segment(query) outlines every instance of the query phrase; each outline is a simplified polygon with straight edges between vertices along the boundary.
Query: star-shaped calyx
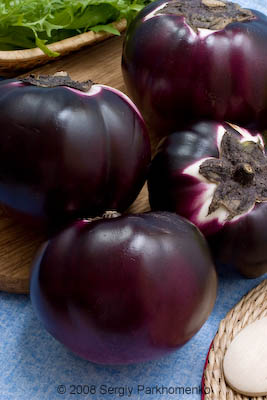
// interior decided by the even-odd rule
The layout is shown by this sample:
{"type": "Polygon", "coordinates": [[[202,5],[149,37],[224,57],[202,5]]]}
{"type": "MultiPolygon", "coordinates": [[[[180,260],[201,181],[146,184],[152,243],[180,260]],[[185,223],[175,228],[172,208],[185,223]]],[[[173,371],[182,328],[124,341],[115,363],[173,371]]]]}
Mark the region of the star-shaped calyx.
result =
{"type": "Polygon", "coordinates": [[[199,168],[199,173],[211,182],[218,184],[207,214],[210,214],[222,206],[229,211],[228,221],[237,216],[243,214],[250,210],[257,202],[267,201],[267,158],[260,142],[248,141],[241,142],[236,135],[226,131],[222,138],[219,158],[211,158],[204,161],[199,168]]]}
{"type": "Polygon", "coordinates": [[[165,14],[169,15],[172,14],[184,17],[187,24],[198,34],[198,29],[223,30],[229,23],[248,21],[256,18],[251,10],[241,8],[238,4],[229,1],[223,0],[174,0],[166,3],[164,7],[159,9],[155,14],[165,14]]]}

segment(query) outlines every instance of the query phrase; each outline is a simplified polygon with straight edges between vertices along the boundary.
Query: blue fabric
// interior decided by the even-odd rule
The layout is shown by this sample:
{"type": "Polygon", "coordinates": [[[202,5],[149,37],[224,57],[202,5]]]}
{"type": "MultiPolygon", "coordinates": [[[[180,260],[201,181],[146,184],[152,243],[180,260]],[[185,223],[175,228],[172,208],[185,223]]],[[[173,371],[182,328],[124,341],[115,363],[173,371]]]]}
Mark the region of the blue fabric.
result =
{"type": "Polygon", "coordinates": [[[264,277],[252,280],[243,279],[229,267],[220,273],[218,298],[212,314],[200,331],[181,349],[157,361],[127,366],[106,367],[94,364],[81,359],[70,352],[46,332],[34,314],[28,296],[0,293],[0,400],[30,400],[78,399],[103,400],[126,399],[135,399],[186,400],[201,399],[197,389],[200,384],[206,356],[211,342],[217,330],[220,321],[225,315],[240,299],[244,294],[259,283],[264,277]],[[81,395],[61,394],[57,392],[59,385],[65,385],[68,394],[72,390],[71,385],[76,385],[76,390],[80,391],[77,385],[96,385],[96,394],[90,395],[81,395]],[[101,394],[107,388],[126,387],[134,388],[131,397],[127,395],[101,394]],[[160,393],[146,394],[142,390],[138,395],[138,385],[143,385],[148,388],[166,386],[170,393],[166,395],[160,393]],[[191,389],[192,394],[176,395],[172,394],[172,387],[184,388],[188,393],[191,389]]]}
{"type": "Polygon", "coordinates": [[[240,4],[243,7],[245,7],[257,10],[262,12],[266,14],[267,14],[267,5],[266,0],[236,0],[236,2],[240,4]]]}
{"type": "MultiPolygon", "coordinates": [[[[28,296],[0,293],[0,400],[39,400],[72,399],[109,400],[119,399],[172,400],[198,400],[202,397],[196,393],[201,381],[202,373],[207,353],[211,342],[217,330],[220,321],[233,306],[239,301],[241,297],[267,276],[252,280],[244,279],[236,272],[229,268],[219,272],[219,289],[216,304],[212,314],[206,323],[194,338],[181,349],[159,360],[136,365],[117,367],[110,367],[101,366],[85,361],[74,355],[59,343],[45,331],[34,314],[28,296]],[[172,394],[175,388],[183,388],[185,394],[179,394],[179,389],[176,394],[172,394]],[[138,392],[138,385],[143,386],[147,389],[147,393],[143,390],[138,392]],[[83,385],[84,394],[78,394],[81,388],[77,385],[83,385]],[[125,391],[127,387],[133,390],[131,394],[125,391]],[[92,394],[86,394],[91,386],[92,394]],[[75,394],[69,394],[74,389],[75,394]],[[65,394],[58,393],[66,390],[65,394]],[[167,388],[169,395],[163,387],[167,388]],[[106,393],[109,388],[110,394],[106,393]]],[[[267,12],[266,0],[239,0],[241,5],[267,12]]]]}

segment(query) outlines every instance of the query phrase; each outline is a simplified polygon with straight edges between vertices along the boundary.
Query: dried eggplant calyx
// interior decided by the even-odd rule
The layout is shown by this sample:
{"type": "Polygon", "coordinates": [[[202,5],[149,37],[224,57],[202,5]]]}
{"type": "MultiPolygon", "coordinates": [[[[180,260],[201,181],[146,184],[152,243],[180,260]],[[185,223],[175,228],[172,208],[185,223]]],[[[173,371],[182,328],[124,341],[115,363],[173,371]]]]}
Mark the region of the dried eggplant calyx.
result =
{"type": "Polygon", "coordinates": [[[218,185],[209,208],[208,215],[222,207],[226,208],[229,212],[228,220],[229,220],[250,210],[256,202],[267,201],[267,158],[261,144],[258,142],[249,141],[241,142],[236,136],[231,133],[226,131],[222,139],[220,151],[220,158],[211,158],[204,161],[200,166],[199,170],[200,174],[210,181],[218,185]]]}

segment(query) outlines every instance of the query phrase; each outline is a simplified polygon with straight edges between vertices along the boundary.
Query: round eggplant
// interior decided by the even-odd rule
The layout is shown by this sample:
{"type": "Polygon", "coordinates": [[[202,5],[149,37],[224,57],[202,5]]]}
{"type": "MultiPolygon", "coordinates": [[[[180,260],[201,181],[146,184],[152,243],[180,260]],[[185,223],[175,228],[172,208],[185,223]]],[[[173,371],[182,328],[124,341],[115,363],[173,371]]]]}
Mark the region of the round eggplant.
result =
{"type": "Polygon", "coordinates": [[[219,121],[229,121],[244,126],[267,127],[267,17],[260,12],[240,8],[237,4],[219,0],[160,0],[152,3],[142,10],[128,28],[124,43],[122,62],[123,75],[128,92],[141,111],[146,121],[152,128],[163,136],[179,128],[184,120],[211,119],[219,121]]]}
{"type": "Polygon", "coordinates": [[[125,211],[135,199],[145,181],[150,157],[150,147],[149,138],[141,115],[130,99],[118,90],[104,85],[94,84],[90,81],[83,83],[74,82],[67,76],[58,76],[41,76],[37,78],[31,76],[22,80],[7,80],[0,83],[0,123],[1,127],[0,142],[0,202],[29,220],[38,220],[54,225],[77,217],[101,215],[105,210],[125,211]]]}
{"type": "Polygon", "coordinates": [[[142,214],[120,216],[116,218],[96,221],[80,220],[64,230],[44,245],[33,265],[30,289],[31,300],[35,311],[47,330],[57,339],[78,355],[91,361],[104,364],[128,364],[158,358],[180,347],[196,333],[207,319],[214,305],[217,288],[217,276],[206,241],[198,229],[188,221],[174,214],[166,212],[150,212],[142,214]]]}
{"type": "Polygon", "coordinates": [[[233,125],[208,121],[203,121],[192,125],[189,129],[174,133],[164,138],[160,143],[150,169],[148,181],[149,197],[152,210],[167,210],[175,212],[187,218],[197,226],[209,240],[218,258],[226,262],[233,262],[246,276],[258,276],[267,271],[267,235],[266,231],[267,217],[267,162],[263,140],[260,134],[252,133],[246,129],[233,125]]]}

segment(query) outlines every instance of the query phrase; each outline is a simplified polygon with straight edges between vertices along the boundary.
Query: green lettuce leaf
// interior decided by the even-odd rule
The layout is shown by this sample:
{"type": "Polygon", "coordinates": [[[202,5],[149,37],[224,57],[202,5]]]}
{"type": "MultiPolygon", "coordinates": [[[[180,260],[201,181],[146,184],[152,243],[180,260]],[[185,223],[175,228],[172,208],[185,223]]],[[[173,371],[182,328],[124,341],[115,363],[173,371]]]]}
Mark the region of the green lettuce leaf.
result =
{"type": "Polygon", "coordinates": [[[107,25],[98,25],[90,28],[90,30],[95,31],[93,32],[98,32],[102,31],[110,33],[114,35],[120,35],[120,32],[115,28],[111,25],[109,24],[105,24],[107,25]]]}
{"type": "Polygon", "coordinates": [[[0,0],[0,50],[9,50],[33,48],[37,46],[45,53],[51,57],[56,57],[60,53],[51,52],[46,45],[90,30],[97,32],[104,31],[117,35],[120,33],[110,24],[122,18],[130,19],[147,4],[154,0],[0,0]]]}

